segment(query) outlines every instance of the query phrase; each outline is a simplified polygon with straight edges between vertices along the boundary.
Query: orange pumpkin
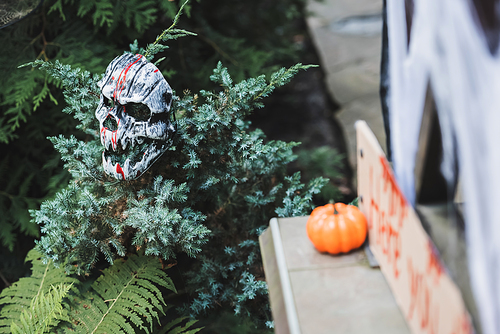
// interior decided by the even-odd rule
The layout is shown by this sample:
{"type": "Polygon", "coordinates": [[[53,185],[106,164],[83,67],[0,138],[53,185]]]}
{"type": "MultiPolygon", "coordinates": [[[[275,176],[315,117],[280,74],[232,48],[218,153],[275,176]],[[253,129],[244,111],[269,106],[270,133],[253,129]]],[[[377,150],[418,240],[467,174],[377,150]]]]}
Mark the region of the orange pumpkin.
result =
{"type": "Polygon", "coordinates": [[[357,207],[340,203],[329,204],[315,208],[308,219],[306,227],[308,236],[318,251],[333,254],[346,253],[361,246],[365,241],[367,233],[367,222],[365,217],[357,207]]]}

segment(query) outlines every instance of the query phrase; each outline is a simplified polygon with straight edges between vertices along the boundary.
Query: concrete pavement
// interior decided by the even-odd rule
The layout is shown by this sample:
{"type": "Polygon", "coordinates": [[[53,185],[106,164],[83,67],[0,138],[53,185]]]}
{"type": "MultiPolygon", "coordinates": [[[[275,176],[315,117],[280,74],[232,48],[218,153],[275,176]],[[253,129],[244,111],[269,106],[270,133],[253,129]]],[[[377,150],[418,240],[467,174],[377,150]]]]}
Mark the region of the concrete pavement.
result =
{"type": "Polygon", "coordinates": [[[320,57],[320,63],[326,75],[326,83],[331,96],[338,102],[341,107],[336,116],[343,128],[347,144],[349,162],[355,172],[356,168],[356,147],[354,122],[361,119],[366,121],[385,150],[385,134],[379,97],[379,81],[382,32],[382,0],[325,0],[321,1],[309,0],[307,7],[308,16],[307,21],[308,28],[320,57]]]}

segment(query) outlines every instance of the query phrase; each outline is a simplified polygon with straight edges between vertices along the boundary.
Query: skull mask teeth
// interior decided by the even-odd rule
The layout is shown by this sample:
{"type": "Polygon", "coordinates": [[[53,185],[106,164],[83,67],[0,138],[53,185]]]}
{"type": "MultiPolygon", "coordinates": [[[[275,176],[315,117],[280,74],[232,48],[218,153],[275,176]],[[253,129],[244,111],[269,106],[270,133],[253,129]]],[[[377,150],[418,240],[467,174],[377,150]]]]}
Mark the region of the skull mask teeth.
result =
{"type": "Polygon", "coordinates": [[[132,180],[143,174],[172,144],[172,138],[175,130],[170,120],[170,108],[172,97],[172,90],[158,69],[141,55],[125,54],[114,59],[107,68],[104,77],[98,83],[101,90],[100,102],[96,112],[96,116],[100,124],[100,140],[105,149],[102,156],[104,171],[120,180],[132,180]]]}

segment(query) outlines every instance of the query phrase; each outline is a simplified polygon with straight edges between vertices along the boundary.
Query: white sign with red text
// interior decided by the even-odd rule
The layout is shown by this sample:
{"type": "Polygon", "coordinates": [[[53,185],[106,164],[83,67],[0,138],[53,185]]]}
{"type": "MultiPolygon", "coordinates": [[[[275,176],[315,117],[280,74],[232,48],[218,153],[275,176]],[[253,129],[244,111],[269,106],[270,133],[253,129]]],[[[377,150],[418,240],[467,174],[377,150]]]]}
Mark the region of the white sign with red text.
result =
{"type": "Polygon", "coordinates": [[[423,228],[417,215],[401,193],[390,166],[374,135],[364,121],[358,121],[356,125],[357,137],[357,173],[359,208],[367,216],[370,248],[378,262],[383,273],[389,284],[412,333],[447,334],[465,334],[474,333],[468,313],[459,290],[451,279],[447,276],[433,243],[423,228]]]}

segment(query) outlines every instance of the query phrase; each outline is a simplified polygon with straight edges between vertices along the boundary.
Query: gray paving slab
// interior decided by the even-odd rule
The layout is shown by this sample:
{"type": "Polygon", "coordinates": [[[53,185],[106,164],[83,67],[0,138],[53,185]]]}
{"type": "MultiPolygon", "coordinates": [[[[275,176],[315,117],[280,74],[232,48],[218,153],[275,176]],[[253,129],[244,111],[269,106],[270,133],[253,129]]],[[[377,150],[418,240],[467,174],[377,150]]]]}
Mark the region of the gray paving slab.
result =
{"type": "Polygon", "coordinates": [[[356,120],[365,120],[368,124],[385,150],[385,135],[379,97],[379,88],[382,20],[381,21],[382,0],[325,0],[321,1],[309,0],[307,7],[308,16],[307,21],[309,30],[320,58],[321,65],[326,75],[326,84],[331,95],[341,106],[340,110],[336,116],[343,128],[348,145],[347,149],[350,163],[355,171],[356,165],[355,138],[354,124],[356,120]]]}
{"type": "MultiPolygon", "coordinates": [[[[337,70],[327,78],[327,84],[329,89],[335,97],[338,102],[343,106],[347,104],[368,96],[376,96],[378,99],[379,79],[379,64],[373,61],[367,60],[365,60],[354,63],[337,70]]],[[[362,118],[363,114],[362,112],[357,114],[362,118]]]]}
{"type": "Polygon", "coordinates": [[[334,333],[343,334],[353,333],[360,334],[401,334],[410,333],[405,321],[380,270],[358,265],[347,267],[320,269],[314,270],[314,274],[307,270],[290,272],[290,279],[296,305],[297,312],[302,334],[330,334],[334,333]]]}
{"type": "MultiPolygon", "coordinates": [[[[337,118],[343,125],[343,129],[346,140],[347,149],[351,153],[356,151],[356,132],[354,125],[357,120],[362,119],[367,122],[374,133],[383,150],[386,152],[386,135],[385,133],[380,102],[378,95],[373,95],[372,95],[357,99],[345,104],[337,114],[337,118]]],[[[349,154],[349,161],[352,166],[356,166],[356,154],[349,154]]]]}
{"type": "Polygon", "coordinates": [[[321,60],[323,69],[328,73],[334,73],[347,67],[356,67],[357,64],[365,62],[373,63],[374,71],[373,75],[378,75],[378,63],[380,59],[380,37],[378,34],[374,36],[356,36],[336,33],[327,25],[319,26],[311,28],[318,23],[312,17],[308,18],[309,28],[314,33],[315,45],[321,60]]]}
{"type": "Polygon", "coordinates": [[[325,24],[335,20],[343,19],[347,17],[364,15],[377,14],[381,12],[382,8],[382,0],[313,0],[308,1],[307,12],[313,14],[309,16],[325,24]]]}

